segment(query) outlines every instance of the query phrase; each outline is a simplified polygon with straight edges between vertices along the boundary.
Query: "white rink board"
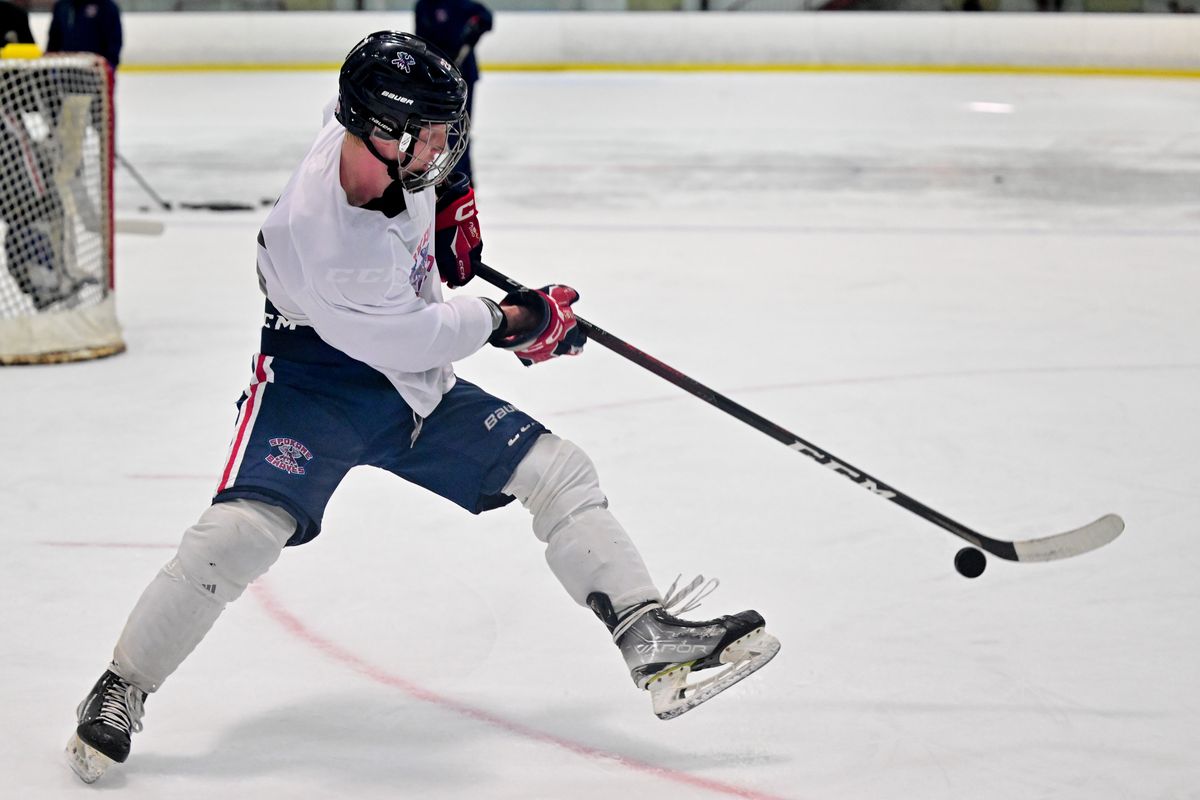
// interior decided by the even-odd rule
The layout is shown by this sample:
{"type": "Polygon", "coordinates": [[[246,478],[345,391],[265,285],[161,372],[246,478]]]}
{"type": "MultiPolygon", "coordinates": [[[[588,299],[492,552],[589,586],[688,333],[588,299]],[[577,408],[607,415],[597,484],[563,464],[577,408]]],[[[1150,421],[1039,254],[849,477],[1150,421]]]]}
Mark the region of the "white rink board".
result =
{"type": "MultiPolygon", "coordinates": [[[[549,12],[514,12],[499,15],[495,31],[484,37],[477,51],[483,67],[511,65],[658,64],[770,65],[774,64],[985,65],[1104,68],[1200,69],[1200,16],[1111,14],[771,13],[734,14],[549,12]]],[[[411,14],[403,12],[205,13],[133,13],[124,15],[126,45],[122,57],[125,67],[230,64],[338,64],[354,42],[370,31],[393,28],[412,30],[411,14]]],[[[33,30],[44,38],[49,18],[34,14],[33,30]]]]}

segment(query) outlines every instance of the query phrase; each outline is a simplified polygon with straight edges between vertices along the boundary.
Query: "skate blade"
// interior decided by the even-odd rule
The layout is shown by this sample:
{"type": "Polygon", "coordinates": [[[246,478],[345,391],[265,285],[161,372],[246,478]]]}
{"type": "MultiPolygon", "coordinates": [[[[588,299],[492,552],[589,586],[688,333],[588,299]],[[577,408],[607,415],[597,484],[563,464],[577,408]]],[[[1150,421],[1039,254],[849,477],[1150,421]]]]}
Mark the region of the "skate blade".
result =
{"type": "Polygon", "coordinates": [[[645,686],[650,691],[654,713],[661,719],[672,719],[696,707],[739,682],[764,666],[779,652],[780,642],[760,628],[729,644],[720,655],[720,662],[729,666],[713,676],[691,683],[687,682],[694,662],[679,665],[656,675],[645,686]]]}
{"type": "Polygon", "coordinates": [[[66,752],[68,764],[81,780],[89,784],[96,782],[114,762],[113,760],[83,742],[75,733],[67,743],[66,752]]]}

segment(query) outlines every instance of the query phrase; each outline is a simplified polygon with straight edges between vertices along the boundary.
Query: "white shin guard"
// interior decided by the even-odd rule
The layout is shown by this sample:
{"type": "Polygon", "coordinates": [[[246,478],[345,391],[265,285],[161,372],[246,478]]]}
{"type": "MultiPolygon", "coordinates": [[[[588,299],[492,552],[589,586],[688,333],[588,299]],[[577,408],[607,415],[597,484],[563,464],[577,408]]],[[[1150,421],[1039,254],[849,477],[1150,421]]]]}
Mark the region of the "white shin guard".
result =
{"type": "Polygon", "coordinates": [[[607,594],[616,609],[651,598],[659,601],[660,596],[636,547],[607,507],[607,500],[600,488],[597,473],[590,459],[578,446],[552,434],[542,434],[520,463],[503,491],[516,497],[533,515],[533,530],[539,540],[547,543],[546,558],[551,570],[576,602],[585,606],[588,594],[599,591],[607,594]]]}
{"type": "Polygon", "coordinates": [[[204,637],[228,602],[238,599],[249,583],[266,572],[279,556],[284,545],[295,531],[296,522],[286,511],[263,502],[241,499],[210,506],[184,535],[175,557],[161,569],[134,607],[115,648],[111,669],[144,691],[155,692],[204,637]]]}

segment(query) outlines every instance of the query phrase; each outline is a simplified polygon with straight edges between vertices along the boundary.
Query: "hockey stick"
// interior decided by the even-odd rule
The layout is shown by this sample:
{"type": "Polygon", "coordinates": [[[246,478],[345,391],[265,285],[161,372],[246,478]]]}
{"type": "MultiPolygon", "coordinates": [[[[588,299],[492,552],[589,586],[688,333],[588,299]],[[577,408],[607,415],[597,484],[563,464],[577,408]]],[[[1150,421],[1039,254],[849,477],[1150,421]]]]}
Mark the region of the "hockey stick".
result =
{"type": "Polygon", "coordinates": [[[163,199],[145,180],[141,175],[125,157],[120,153],[116,151],[115,156],[118,163],[123,166],[141,187],[159,206],[163,210],[172,211],[172,205],[163,199]]]}
{"type": "MultiPolygon", "coordinates": [[[[1057,560],[1086,553],[1113,541],[1124,529],[1124,522],[1118,515],[1108,514],[1082,527],[1049,536],[1015,541],[996,539],[981,534],[933,509],[851,465],[662,362],[577,315],[577,322],[596,342],[778,441],[852,481],[872,493],[896,504],[1002,560],[1027,562],[1057,560]]],[[[489,283],[505,291],[523,290],[522,285],[484,264],[475,266],[475,273],[489,283]]]]}
{"type": "Polygon", "coordinates": [[[161,235],[164,231],[165,227],[161,221],[155,220],[147,220],[128,218],[115,218],[113,222],[114,232],[120,234],[155,236],[161,235]]]}
{"type": "MultiPolygon", "coordinates": [[[[454,66],[460,69],[477,44],[479,39],[485,31],[479,31],[474,42],[464,42],[460,47],[454,59],[454,66]]],[[[463,29],[463,34],[467,34],[466,38],[471,38],[467,32],[476,28],[472,22],[476,18],[472,18],[463,29]]]]}

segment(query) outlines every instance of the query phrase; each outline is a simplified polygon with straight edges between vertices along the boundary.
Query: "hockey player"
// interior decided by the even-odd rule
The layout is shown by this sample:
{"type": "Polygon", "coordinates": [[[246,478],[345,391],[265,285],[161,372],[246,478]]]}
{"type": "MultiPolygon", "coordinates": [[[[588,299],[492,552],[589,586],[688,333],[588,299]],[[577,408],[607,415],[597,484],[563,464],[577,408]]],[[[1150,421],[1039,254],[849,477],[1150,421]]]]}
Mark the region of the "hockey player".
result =
{"type": "MultiPolygon", "coordinates": [[[[467,117],[474,118],[475,84],[479,82],[479,61],[475,59],[475,47],[486,32],[492,30],[492,12],[483,4],[474,0],[416,0],[413,12],[416,34],[451,58],[467,85],[467,117]]],[[[470,141],[458,162],[458,171],[474,182],[470,158],[470,141]]]]}
{"type": "Polygon", "coordinates": [[[580,352],[585,340],[571,310],[579,293],[561,284],[509,295],[498,303],[470,295],[444,300],[434,267],[451,288],[467,283],[482,253],[472,189],[450,174],[468,137],[464,82],[455,68],[413,35],[379,31],[356,44],[341,69],[337,105],[326,109],[326,123],[263,225],[258,238],[258,272],[267,303],[261,342],[213,503],[184,534],[177,552],[144,590],[118,640],[110,665],[77,709],[78,726],[67,747],[71,767],[88,783],[129,755],[131,733],[141,730],[144,703],[198,644],[226,606],[274,563],[285,546],[301,545],[318,535],[327,501],[347,471],[357,465],[379,466],[476,514],[518,499],[527,509],[551,570],[577,604],[589,606],[607,626],[636,685],[650,691],[655,712],[665,719],[693,708],[764,665],[779,649],[754,610],[702,622],[682,621],[670,612],[689,610],[714,582],[659,594],[633,542],[610,512],[592,463],[581,450],[512,405],[455,376],[450,365],[489,343],[513,351],[526,365],[580,352]]]}
{"type": "MultiPolygon", "coordinates": [[[[466,83],[467,91],[466,109],[468,117],[474,118],[475,83],[481,78],[475,48],[484,34],[493,29],[493,14],[485,5],[475,0],[417,0],[413,10],[416,35],[441,50],[442,54],[452,59],[466,83]]],[[[473,180],[469,141],[456,169],[473,180]]]]}
{"type": "Polygon", "coordinates": [[[47,53],[62,52],[90,52],[105,57],[114,73],[118,69],[123,40],[123,35],[120,9],[113,0],[56,0],[52,10],[46,49],[47,53]]]}

